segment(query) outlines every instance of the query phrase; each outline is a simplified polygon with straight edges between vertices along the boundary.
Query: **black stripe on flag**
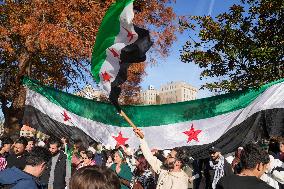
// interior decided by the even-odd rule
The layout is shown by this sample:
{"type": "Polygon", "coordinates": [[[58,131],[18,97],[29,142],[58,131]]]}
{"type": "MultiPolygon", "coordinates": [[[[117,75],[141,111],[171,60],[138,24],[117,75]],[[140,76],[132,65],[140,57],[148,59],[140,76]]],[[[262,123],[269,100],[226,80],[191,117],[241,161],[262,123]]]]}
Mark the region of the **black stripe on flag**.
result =
{"type": "Polygon", "coordinates": [[[127,79],[127,73],[129,66],[133,63],[137,63],[142,62],[146,60],[146,52],[149,50],[153,43],[150,38],[150,34],[148,30],[143,29],[136,26],[134,26],[134,30],[138,35],[138,39],[133,43],[129,45],[128,45],[121,50],[120,59],[121,62],[119,71],[115,79],[111,84],[111,91],[109,97],[109,98],[111,102],[116,108],[120,113],[121,109],[118,102],[119,94],[120,96],[121,90],[120,85],[124,83],[127,79]]]}
{"type": "Polygon", "coordinates": [[[56,138],[60,139],[64,136],[69,138],[70,142],[74,143],[73,142],[79,139],[82,140],[86,147],[91,142],[95,140],[85,133],[80,129],[74,126],[70,126],[62,123],[50,118],[49,116],[43,113],[34,107],[26,104],[25,108],[23,120],[23,123],[29,126],[34,128],[38,131],[40,131],[50,136],[56,137],[56,138]]]}
{"type": "Polygon", "coordinates": [[[249,117],[243,122],[229,130],[223,135],[213,143],[203,145],[187,146],[182,147],[196,159],[201,159],[209,157],[209,149],[213,146],[220,148],[222,150],[222,154],[225,154],[233,152],[237,150],[237,148],[245,145],[251,142],[256,142],[264,138],[268,139],[273,136],[277,137],[278,136],[284,136],[284,109],[267,109],[269,110],[264,110],[256,113],[249,117]]]}

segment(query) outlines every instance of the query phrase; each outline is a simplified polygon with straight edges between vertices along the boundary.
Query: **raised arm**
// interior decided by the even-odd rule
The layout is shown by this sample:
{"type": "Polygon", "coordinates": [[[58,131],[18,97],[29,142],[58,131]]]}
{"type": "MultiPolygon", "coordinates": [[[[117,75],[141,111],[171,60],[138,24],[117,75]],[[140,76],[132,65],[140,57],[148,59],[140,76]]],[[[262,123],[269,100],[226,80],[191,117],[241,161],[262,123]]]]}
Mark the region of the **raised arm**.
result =
{"type": "Polygon", "coordinates": [[[144,135],[141,130],[137,128],[138,129],[134,129],[135,134],[139,137],[141,150],[145,158],[151,166],[154,171],[159,174],[161,169],[162,163],[161,161],[157,159],[158,158],[154,156],[149,148],[147,143],[144,138],[144,135]],[[141,135],[142,137],[142,138],[140,137],[141,135]]]}

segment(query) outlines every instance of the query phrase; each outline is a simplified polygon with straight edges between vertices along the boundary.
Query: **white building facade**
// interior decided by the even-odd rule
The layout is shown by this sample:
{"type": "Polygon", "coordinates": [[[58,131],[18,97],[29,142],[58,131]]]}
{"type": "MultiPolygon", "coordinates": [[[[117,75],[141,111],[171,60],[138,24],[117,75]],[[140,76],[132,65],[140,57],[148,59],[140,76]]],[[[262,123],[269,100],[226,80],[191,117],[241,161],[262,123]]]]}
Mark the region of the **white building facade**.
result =
{"type": "Polygon", "coordinates": [[[141,98],[141,102],[146,105],[153,104],[167,104],[180,102],[192,100],[195,100],[198,92],[198,89],[184,82],[171,82],[161,86],[160,90],[156,90],[153,86],[149,86],[147,90],[144,91],[140,93],[141,98]]]}
{"type": "Polygon", "coordinates": [[[141,102],[146,105],[156,104],[157,102],[157,96],[159,93],[160,92],[153,87],[155,86],[150,85],[147,90],[144,91],[140,93],[141,102]]]}

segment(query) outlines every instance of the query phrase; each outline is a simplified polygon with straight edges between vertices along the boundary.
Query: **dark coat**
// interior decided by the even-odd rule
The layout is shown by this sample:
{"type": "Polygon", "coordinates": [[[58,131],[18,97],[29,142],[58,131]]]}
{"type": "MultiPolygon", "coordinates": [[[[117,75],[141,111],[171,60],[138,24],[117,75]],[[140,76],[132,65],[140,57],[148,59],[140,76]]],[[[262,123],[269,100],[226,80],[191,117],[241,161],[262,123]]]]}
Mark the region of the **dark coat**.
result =
{"type": "Polygon", "coordinates": [[[21,156],[17,156],[13,153],[8,155],[6,158],[7,164],[7,168],[11,168],[15,166],[16,167],[22,170],[24,169],[26,164],[26,160],[27,152],[26,152],[21,156]]]}
{"type": "MultiPolygon", "coordinates": [[[[215,170],[210,166],[209,161],[211,160],[208,159],[207,163],[206,161],[206,174],[205,174],[207,178],[205,179],[207,179],[206,186],[207,184],[206,188],[212,188],[212,183],[214,178],[215,172],[215,170]]],[[[233,173],[233,172],[231,165],[226,161],[228,160],[224,159],[224,176],[232,175],[233,173]]]]}
{"type": "Polygon", "coordinates": [[[13,168],[9,168],[0,172],[0,188],[3,187],[7,187],[15,189],[40,189],[42,188],[37,178],[15,167],[11,167],[13,168]]]}
{"type": "Polygon", "coordinates": [[[55,166],[55,169],[53,173],[51,173],[52,159],[47,163],[46,168],[40,178],[41,183],[47,187],[48,186],[48,182],[51,174],[54,174],[54,179],[53,188],[56,189],[64,189],[65,187],[68,183],[65,182],[66,174],[66,166],[69,166],[67,165],[66,164],[67,156],[61,151],[59,151],[59,156],[55,166]]]}

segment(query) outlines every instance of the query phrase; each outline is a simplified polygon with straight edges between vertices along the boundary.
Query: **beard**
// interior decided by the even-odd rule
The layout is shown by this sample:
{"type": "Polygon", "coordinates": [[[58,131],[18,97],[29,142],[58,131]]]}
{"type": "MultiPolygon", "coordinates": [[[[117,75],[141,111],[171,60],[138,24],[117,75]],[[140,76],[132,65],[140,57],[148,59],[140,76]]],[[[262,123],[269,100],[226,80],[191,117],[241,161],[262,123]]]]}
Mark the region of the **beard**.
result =
{"type": "Polygon", "coordinates": [[[174,162],[165,162],[167,161],[163,162],[163,167],[168,170],[175,168],[174,167],[174,162]]]}
{"type": "Polygon", "coordinates": [[[56,156],[59,152],[58,150],[57,152],[55,152],[51,153],[52,157],[56,156]]]}
{"type": "Polygon", "coordinates": [[[218,162],[220,158],[220,156],[215,156],[217,157],[211,157],[211,160],[214,162],[218,162]]]}

